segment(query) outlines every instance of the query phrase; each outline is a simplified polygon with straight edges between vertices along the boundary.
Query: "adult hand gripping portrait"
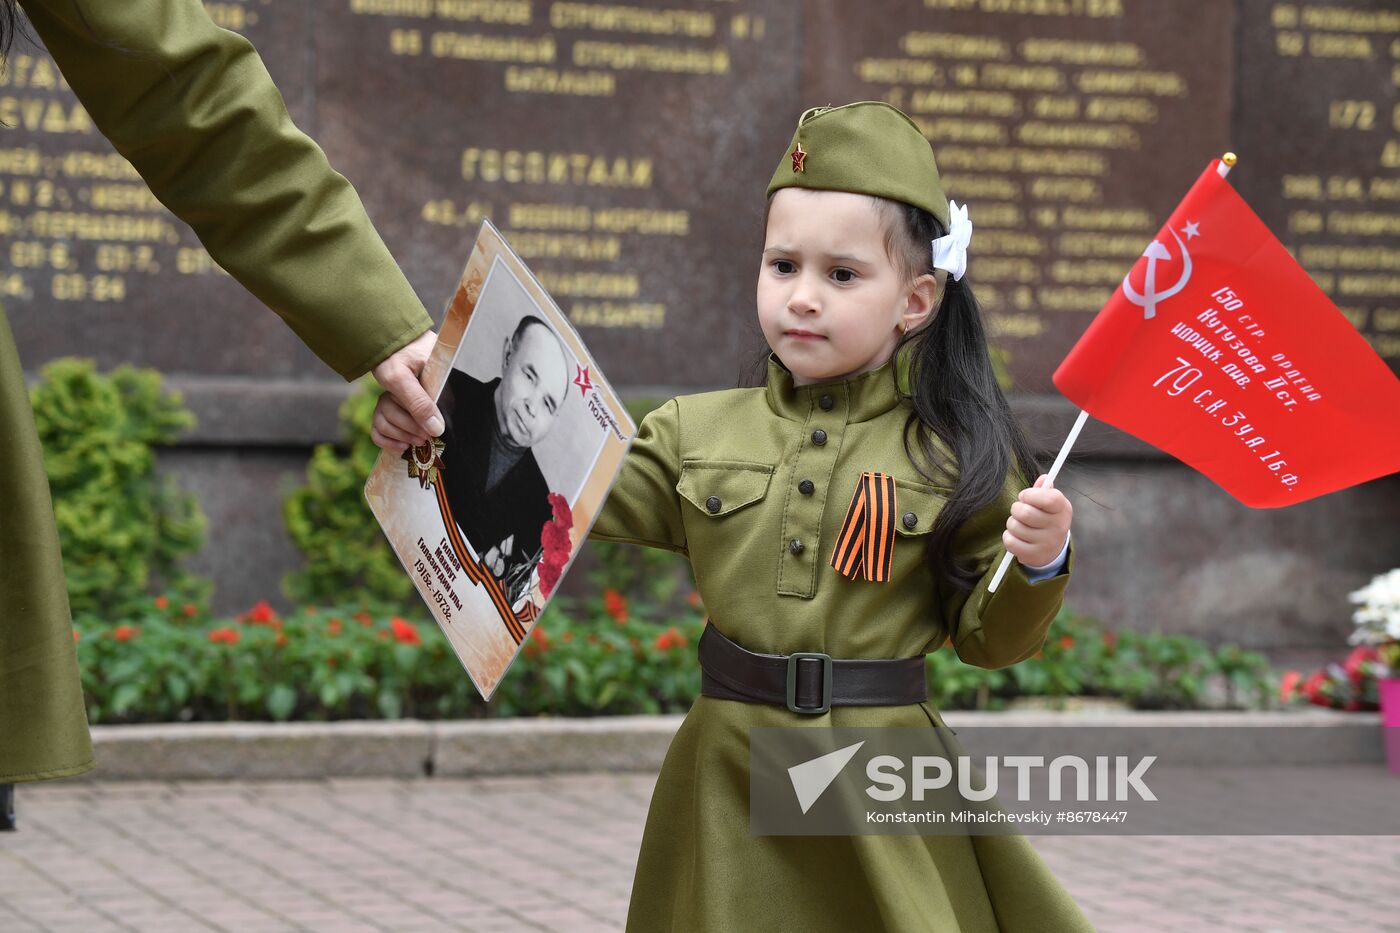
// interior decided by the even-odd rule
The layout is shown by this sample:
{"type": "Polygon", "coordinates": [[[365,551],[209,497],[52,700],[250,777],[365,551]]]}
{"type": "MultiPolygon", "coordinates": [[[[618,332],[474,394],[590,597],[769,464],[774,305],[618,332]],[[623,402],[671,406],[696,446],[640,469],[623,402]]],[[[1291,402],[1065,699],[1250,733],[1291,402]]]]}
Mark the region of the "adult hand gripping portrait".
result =
{"type": "Polygon", "coordinates": [[[444,422],[436,405],[420,383],[421,373],[435,343],[436,333],[429,329],[413,341],[388,357],[372,369],[371,374],[388,393],[394,404],[377,406],[371,432],[377,445],[387,448],[390,442],[400,445],[395,449],[402,450],[410,443],[415,445],[426,443],[428,436],[442,435],[444,422]]]}

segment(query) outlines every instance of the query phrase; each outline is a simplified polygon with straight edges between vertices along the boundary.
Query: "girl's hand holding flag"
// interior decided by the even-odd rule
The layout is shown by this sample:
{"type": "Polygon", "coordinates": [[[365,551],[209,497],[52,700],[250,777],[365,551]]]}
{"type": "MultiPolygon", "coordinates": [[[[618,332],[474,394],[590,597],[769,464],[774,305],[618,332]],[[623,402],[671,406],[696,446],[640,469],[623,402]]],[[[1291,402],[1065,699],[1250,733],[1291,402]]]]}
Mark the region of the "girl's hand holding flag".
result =
{"type": "Polygon", "coordinates": [[[1008,551],[1025,567],[1032,570],[1048,566],[1057,561],[1067,545],[1072,518],[1072,505],[1063,493],[1053,487],[1053,483],[1047,475],[1042,474],[1030,488],[1024,489],[1019,493],[1017,502],[1012,505],[1003,538],[1003,542],[1008,551]]]}

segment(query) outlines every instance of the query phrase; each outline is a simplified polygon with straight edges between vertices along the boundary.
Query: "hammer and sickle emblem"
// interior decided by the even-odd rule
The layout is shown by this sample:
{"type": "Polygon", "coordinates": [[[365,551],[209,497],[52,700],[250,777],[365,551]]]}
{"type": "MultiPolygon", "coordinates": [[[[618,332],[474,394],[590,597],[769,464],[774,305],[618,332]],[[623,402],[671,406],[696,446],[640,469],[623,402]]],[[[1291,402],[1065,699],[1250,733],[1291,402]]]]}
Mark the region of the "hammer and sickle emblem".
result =
{"type": "Polygon", "coordinates": [[[1177,294],[1185,287],[1192,273],[1192,260],[1185,244],[1175,232],[1169,228],[1169,232],[1180,248],[1183,262],[1183,268],[1179,280],[1164,291],[1157,291],[1156,268],[1158,262],[1172,259],[1170,252],[1160,241],[1154,239],[1144,251],[1143,256],[1148,262],[1145,278],[1144,293],[1140,294],[1133,287],[1130,281],[1130,274],[1123,279],[1123,290],[1129,300],[1145,310],[1144,320],[1154,318],[1159,303],[1177,294]]]}

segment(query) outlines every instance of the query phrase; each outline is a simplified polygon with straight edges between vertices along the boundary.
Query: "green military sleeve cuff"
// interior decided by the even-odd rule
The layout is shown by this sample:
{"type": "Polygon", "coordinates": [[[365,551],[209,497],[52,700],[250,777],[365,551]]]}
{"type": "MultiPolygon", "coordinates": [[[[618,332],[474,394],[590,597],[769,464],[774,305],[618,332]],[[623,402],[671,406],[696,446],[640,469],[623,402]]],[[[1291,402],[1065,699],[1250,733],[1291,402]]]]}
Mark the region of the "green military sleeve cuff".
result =
{"type": "Polygon", "coordinates": [[[1043,581],[1031,583],[1019,562],[1013,561],[995,593],[988,593],[987,589],[1000,558],[1000,554],[981,579],[964,606],[954,639],[955,651],[964,662],[983,668],[995,669],[1009,666],[1031,657],[1043,646],[1051,624],[1058,613],[1075,563],[1075,547],[1071,537],[1064,566],[1058,574],[1043,581]]]}

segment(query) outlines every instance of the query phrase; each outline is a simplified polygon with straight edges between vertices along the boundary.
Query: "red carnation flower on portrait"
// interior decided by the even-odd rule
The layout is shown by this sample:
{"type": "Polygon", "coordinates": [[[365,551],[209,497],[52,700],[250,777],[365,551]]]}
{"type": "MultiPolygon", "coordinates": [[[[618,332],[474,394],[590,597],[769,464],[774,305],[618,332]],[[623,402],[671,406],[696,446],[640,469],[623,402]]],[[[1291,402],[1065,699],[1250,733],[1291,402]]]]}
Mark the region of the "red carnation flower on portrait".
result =
{"type": "Polygon", "coordinates": [[[231,645],[237,644],[241,636],[238,630],[231,627],[221,627],[210,631],[207,636],[209,641],[216,644],[221,643],[231,645]]]}
{"type": "Polygon", "coordinates": [[[198,612],[197,607],[192,603],[187,603],[183,605],[182,610],[183,615],[187,618],[193,618],[198,612]]]}
{"type": "Polygon", "coordinates": [[[113,637],[120,642],[126,642],[131,640],[137,636],[139,630],[134,627],[127,625],[120,625],[113,630],[113,637]]]}
{"type": "Polygon", "coordinates": [[[1073,637],[1069,635],[1064,635],[1059,640],[1059,648],[1067,650],[1072,648],[1075,642],[1073,637]]]}
{"type": "Polygon", "coordinates": [[[1279,692],[1279,699],[1284,702],[1289,701],[1299,690],[1299,686],[1302,679],[1301,671],[1293,670],[1289,670],[1284,673],[1280,679],[1279,692]]]}
{"type": "Polygon", "coordinates": [[[400,642],[411,645],[421,645],[421,638],[417,629],[414,625],[399,617],[393,617],[390,623],[394,638],[400,642]]]}
{"type": "Polygon", "coordinates": [[[338,618],[332,618],[328,620],[327,626],[328,634],[332,636],[339,636],[343,629],[343,622],[338,618]]]}
{"type": "Polygon", "coordinates": [[[572,528],[572,518],[570,505],[565,497],[557,493],[549,493],[548,500],[553,510],[553,520],[567,529],[572,528]]]}
{"type": "Polygon", "coordinates": [[[542,559],[538,566],[541,590],[542,594],[547,598],[557,584],[561,573],[560,568],[552,564],[546,564],[542,559]]]}
{"type": "Polygon", "coordinates": [[[547,495],[552,511],[552,519],[541,528],[541,542],[543,554],[538,566],[541,592],[547,598],[555,587],[571,554],[572,544],[569,532],[573,525],[571,509],[566,498],[558,493],[551,492],[547,495]]]}
{"type": "Polygon", "coordinates": [[[567,547],[569,543],[568,526],[551,520],[542,527],[542,544],[546,544],[555,550],[567,547]]]}
{"type": "Polygon", "coordinates": [[[169,605],[169,601],[168,597],[164,595],[161,595],[154,598],[154,605],[159,609],[167,609],[169,605]]]}

